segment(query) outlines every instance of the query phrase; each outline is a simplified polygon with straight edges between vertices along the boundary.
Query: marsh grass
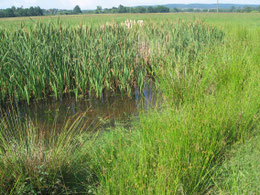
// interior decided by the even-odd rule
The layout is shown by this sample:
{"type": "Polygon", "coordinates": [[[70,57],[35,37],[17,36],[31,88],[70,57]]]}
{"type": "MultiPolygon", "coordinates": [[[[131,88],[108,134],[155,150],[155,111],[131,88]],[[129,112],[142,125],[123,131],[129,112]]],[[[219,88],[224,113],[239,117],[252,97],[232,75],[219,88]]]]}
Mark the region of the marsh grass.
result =
{"type": "Polygon", "coordinates": [[[260,58],[259,29],[234,28],[225,35],[214,28],[203,27],[204,24],[188,23],[180,21],[175,27],[169,28],[167,32],[162,28],[165,23],[152,23],[143,29],[151,29],[142,40],[143,45],[147,45],[147,40],[152,40],[148,37],[162,37],[162,43],[167,45],[157,50],[157,43],[152,46],[158,54],[148,52],[148,61],[142,58],[146,65],[150,63],[152,69],[150,71],[165,101],[160,110],[153,110],[149,112],[140,114],[140,120],[135,122],[128,128],[118,127],[112,130],[95,136],[83,133],[77,125],[61,129],[61,136],[52,136],[47,139],[40,138],[40,131],[34,131],[35,127],[29,123],[21,123],[14,119],[15,128],[10,128],[9,119],[5,119],[1,121],[0,174],[0,192],[7,193],[13,192],[22,193],[30,192],[47,193],[51,191],[63,193],[69,193],[73,192],[105,194],[192,194],[209,193],[214,183],[214,177],[218,166],[222,164],[228,148],[238,141],[243,140],[259,125],[260,91],[260,79],[259,70],[260,58]],[[36,172],[42,165],[44,171],[36,172]],[[19,132],[14,134],[8,132],[19,132]]]}
{"type": "Polygon", "coordinates": [[[154,74],[159,67],[164,63],[164,59],[169,55],[176,56],[177,59],[185,59],[188,64],[205,45],[209,45],[217,41],[221,41],[223,37],[223,32],[215,28],[198,21],[187,22],[183,21],[173,22],[167,21],[163,23],[146,22],[143,26],[137,25],[130,29],[119,24],[113,23],[104,28],[80,25],[76,27],[69,27],[60,23],[38,23],[30,27],[21,27],[14,30],[0,29],[0,55],[1,63],[0,68],[1,72],[0,83],[1,87],[0,98],[2,103],[7,101],[14,102],[25,101],[29,104],[32,99],[46,98],[53,95],[57,100],[66,94],[70,94],[76,97],[89,95],[97,97],[101,97],[105,93],[113,93],[118,91],[122,94],[131,95],[134,88],[138,88],[142,90],[144,85],[150,78],[154,78],[154,74]]]}
{"type": "Polygon", "coordinates": [[[122,137],[117,132],[113,135],[117,138],[115,142],[111,139],[109,145],[105,145],[102,153],[105,157],[98,159],[103,169],[100,190],[101,194],[107,193],[138,194],[183,194],[208,193],[212,185],[212,177],[219,165],[223,162],[225,154],[231,145],[248,137],[259,124],[259,99],[260,95],[259,80],[259,57],[255,54],[259,53],[259,47],[255,47],[255,43],[249,44],[247,41],[247,46],[237,44],[237,36],[227,37],[225,44],[208,49],[204,55],[200,54],[193,63],[194,67],[188,67],[183,70],[179,64],[172,66],[170,59],[166,65],[159,80],[161,89],[163,89],[166,102],[163,111],[157,112],[153,110],[150,114],[141,115],[140,122],[136,127],[137,131],[131,131],[122,137]],[[118,135],[121,137],[118,142],[118,135]]]}
{"type": "Polygon", "coordinates": [[[256,136],[251,138],[245,142],[241,142],[232,147],[232,149],[226,156],[226,160],[220,167],[217,171],[213,179],[215,187],[211,190],[212,194],[259,194],[260,190],[259,186],[260,182],[260,177],[259,173],[260,167],[260,162],[259,157],[260,153],[259,136],[258,137],[259,131],[256,136]]]}
{"type": "Polygon", "coordinates": [[[57,129],[54,124],[52,129],[42,129],[28,120],[22,122],[16,115],[11,116],[5,116],[1,119],[0,126],[0,182],[0,193],[17,194],[24,193],[33,194],[54,194],[80,192],[86,192],[91,190],[90,185],[95,186],[95,175],[88,171],[87,167],[79,162],[83,155],[85,160],[87,157],[86,152],[81,151],[83,144],[87,149],[87,144],[91,144],[95,138],[95,134],[83,133],[88,130],[83,122],[84,114],[73,119],[73,122],[69,120],[61,129],[57,129]],[[79,182],[84,182],[89,185],[84,186],[79,182]]]}

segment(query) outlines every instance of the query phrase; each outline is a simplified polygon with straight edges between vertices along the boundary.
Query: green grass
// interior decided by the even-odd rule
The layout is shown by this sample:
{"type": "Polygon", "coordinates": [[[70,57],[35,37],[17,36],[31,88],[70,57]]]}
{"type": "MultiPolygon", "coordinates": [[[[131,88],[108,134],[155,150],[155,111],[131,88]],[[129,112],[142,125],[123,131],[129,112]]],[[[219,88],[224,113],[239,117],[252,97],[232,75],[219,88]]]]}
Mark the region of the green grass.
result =
{"type": "Polygon", "coordinates": [[[86,151],[80,150],[83,145],[85,150],[94,141],[93,137],[90,141],[90,134],[84,134],[84,141],[82,131],[87,131],[86,126],[81,120],[84,116],[76,118],[72,121],[68,121],[61,130],[57,129],[54,122],[53,129],[42,129],[30,121],[23,122],[15,118],[11,118],[6,115],[2,119],[0,125],[0,173],[0,194],[56,194],[73,193],[75,190],[79,192],[82,191],[86,192],[95,187],[95,181],[94,176],[88,169],[89,165],[80,161],[83,157],[87,160],[86,151]],[[83,181],[86,185],[81,185],[83,181]]]}
{"type": "Polygon", "coordinates": [[[176,58],[185,58],[187,62],[192,60],[205,45],[209,45],[222,40],[223,34],[220,30],[204,24],[199,21],[188,22],[180,21],[165,21],[164,23],[148,22],[142,28],[137,25],[130,29],[121,26],[120,23],[112,23],[112,26],[101,27],[85,26],[69,27],[65,24],[58,23],[38,23],[29,28],[23,27],[14,30],[0,29],[0,35],[1,39],[0,43],[1,71],[0,84],[1,86],[0,99],[2,103],[7,101],[14,102],[25,101],[29,104],[31,99],[46,98],[53,95],[57,99],[67,94],[73,94],[77,100],[78,96],[93,95],[100,98],[104,93],[114,93],[118,91],[122,94],[126,94],[130,96],[133,89],[138,87],[141,91],[144,84],[149,78],[153,77],[155,72],[161,65],[165,56],[172,55],[176,58]]]}
{"type": "Polygon", "coordinates": [[[260,194],[260,158],[259,160],[260,153],[260,136],[255,136],[257,137],[252,138],[244,143],[241,143],[234,146],[227,156],[227,160],[222,164],[220,168],[217,172],[214,178],[215,186],[212,191],[212,193],[221,194],[260,194]]]}
{"type": "MultiPolygon", "coordinates": [[[[105,132],[89,134],[83,130],[87,128],[77,119],[74,124],[58,129],[53,128],[48,130],[50,136],[44,136],[46,131],[28,122],[24,123],[15,118],[4,117],[1,121],[0,130],[0,193],[49,193],[53,191],[59,193],[120,194],[200,194],[213,192],[248,192],[250,187],[242,187],[235,178],[240,172],[236,168],[236,159],[230,158],[234,166],[225,170],[229,150],[234,144],[247,140],[259,126],[260,90],[260,30],[258,21],[250,21],[259,15],[235,15],[243,18],[240,25],[238,21],[228,26],[220,21],[228,20],[227,15],[220,15],[218,21],[214,21],[214,25],[222,27],[213,28],[203,23],[188,23],[180,21],[175,30],[164,31],[162,27],[166,24],[170,25],[172,21],[151,22],[153,31],[147,30],[147,37],[155,38],[155,34],[161,35],[175,41],[167,41],[167,49],[152,58],[153,68],[150,73],[153,77],[164,101],[160,108],[144,113],[140,113],[140,119],[133,122],[130,128],[126,129],[120,126],[105,132]],[[225,181],[219,180],[224,173],[225,181]],[[232,176],[227,173],[231,168],[232,176]],[[250,27],[250,23],[256,24],[250,27]]],[[[252,158],[256,160],[257,153],[253,152],[252,158]]],[[[251,184],[246,176],[245,185],[251,184]]],[[[160,17],[172,17],[172,15],[160,15],[160,17]]],[[[254,177],[254,173],[250,172],[249,177],[254,177]]],[[[212,17],[216,20],[216,15],[207,15],[212,17]]],[[[255,186],[255,180],[251,186],[255,186]]]]}
{"type": "MultiPolygon", "coordinates": [[[[115,142],[111,141],[108,146],[104,147],[105,163],[99,160],[104,171],[101,182],[101,193],[144,194],[182,194],[205,193],[209,190],[208,185],[212,183],[212,177],[218,164],[223,161],[223,156],[229,147],[237,141],[245,139],[259,123],[259,73],[259,58],[257,54],[260,49],[253,44],[237,44],[237,37],[228,38],[224,45],[218,46],[200,55],[194,63],[190,64],[192,67],[179,64],[172,66],[173,61],[167,60],[160,79],[160,87],[163,91],[167,102],[163,112],[155,112],[141,117],[140,123],[136,130],[115,142]]],[[[114,133],[114,137],[119,136],[114,133]]]]}
{"type": "Polygon", "coordinates": [[[212,23],[220,26],[224,26],[245,25],[249,27],[259,27],[259,13],[222,13],[218,14],[214,13],[169,13],[166,14],[159,13],[157,14],[108,14],[86,15],[81,15],[59,16],[24,17],[12,18],[0,18],[0,24],[5,27],[10,28],[18,28],[21,24],[28,26],[32,25],[40,21],[45,22],[49,22],[57,19],[58,18],[63,22],[72,26],[81,25],[79,24],[86,25],[92,25],[90,26],[96,25],[98,26],[107,22],[122,22],[126,20],[126,19],[151,21],[157,21],[159,22],[167,20],[177,20],[180,18],[186,20],[190,20],[196,18],[203,20],[208,23],[212,23]]]}

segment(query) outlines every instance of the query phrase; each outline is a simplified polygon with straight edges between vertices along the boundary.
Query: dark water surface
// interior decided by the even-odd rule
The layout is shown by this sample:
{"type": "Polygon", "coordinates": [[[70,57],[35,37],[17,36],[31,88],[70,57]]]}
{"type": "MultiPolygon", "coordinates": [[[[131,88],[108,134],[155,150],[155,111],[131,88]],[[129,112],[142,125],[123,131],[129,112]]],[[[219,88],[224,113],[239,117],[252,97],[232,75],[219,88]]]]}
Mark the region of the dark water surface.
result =
{"type": "Polygon", "coordinates": [[[132,97],[123,96],[119,94],[111,96],[105,96],[99,99],[95,98],[83,99],[78,99],[77,102],[75,98],[64,98],[61,100],[56,100],[52,99],[34,102],[29,105],[25,103],[21,103],[11,106],[7,106],[3,111],[9,115],[13,115],[10,110],[13,110],[20,119],[25,120],[29,118],[33,122],[38,125],[47,127],[53,125],[54,123],[59,126],[63,126],[67,120],[75,116],[85,113],[84,120],[89,123],[94,124],[101,120],[106,122],[102,125],[108,127],[114,126],[115,121],[120,121],[124,123],[128,123],[131,116],[137,116],[141,110],[146,110],[151,107],[156,105],[156,94],[153,89],[153,87],[147,85],[141,94],[136,88],[132,97]]]}

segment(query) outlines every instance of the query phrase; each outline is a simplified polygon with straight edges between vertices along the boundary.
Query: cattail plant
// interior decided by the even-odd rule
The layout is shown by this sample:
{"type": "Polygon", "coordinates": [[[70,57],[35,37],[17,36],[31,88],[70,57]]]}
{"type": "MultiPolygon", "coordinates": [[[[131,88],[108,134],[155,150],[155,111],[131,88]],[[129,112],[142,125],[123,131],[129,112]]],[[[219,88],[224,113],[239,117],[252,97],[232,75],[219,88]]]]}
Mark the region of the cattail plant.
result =
{"type": "Polygon", "coordinates": [[[155,24],[151,22],[147,23],[141,20],[137,21],[127,20],[123,25],[112,23],[107,24],[102,27],[86,26],[67,27],[61,23],[39,23],[27,28],[22,26],[14,31],[9,31],[6,29],[0,29],[0,57],[1,61],[0,68],[1,72],[0,83],[1,90],[0,95],[1,102],[27,101],[28,105],[32,99],[46,98],[50,96],[61,99],[64,94],[72,94],[77,98],[81,95],[93,95],[100,98],[104,93],[108,93],[112,94],[116,92],[123,94],[132,95],[133,88],[137,87],[141,90],[144,83],[150,78],[154,76],[154,70],[158,69],[165,56],[172,56],[176,58],[187,58],[187,63],[191,60],[204,45],[213,43],[216,40],[221,40],[223,33],[199,21],[185,22],[175,22],[167,21],[155,24]]]}

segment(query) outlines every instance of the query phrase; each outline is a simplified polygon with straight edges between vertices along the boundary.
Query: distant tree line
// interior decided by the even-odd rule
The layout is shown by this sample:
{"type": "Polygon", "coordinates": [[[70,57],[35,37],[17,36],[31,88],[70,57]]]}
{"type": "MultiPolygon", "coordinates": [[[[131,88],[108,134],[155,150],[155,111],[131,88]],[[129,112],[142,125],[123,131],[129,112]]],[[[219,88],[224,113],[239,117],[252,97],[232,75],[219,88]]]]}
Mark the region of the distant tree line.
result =
{"type": "Polygon", "coordinates": [[[126,7],[122,5],[119,5],[119,7],[114,7],[109,9],[107,8],[103,10],[102,9],[99,5],[97,8],[96,13],[165,13],[170,12],[170,10],[169,8],[164,6],[160,6],[152,7],[153,6],[146,7],[142,6],[134,7],[126,7]]]}
{"type": "MultiPolygon", "coordinates": [[[[113,7],[109,9],[108,8],[102,9],[102,7],[101,6],[97,6],[97,9],[93,11],[84,11],[84,13],[97,13],[95,14],[104,13],[164,13],[171,12],[175,13],[180,12],[217,12],[217,9],[204,9],[192,8],[188,9],[172,8],[171,9],[165,6],[150,6],[126,7],[122,5],[119,5],[119,7],[113,7]]],[[[236,12],[245,13],[256,12],[260,12],[260,6],[258,7],[248,7],[248,6],[241,8],[236,8],[234,5],[232,8],[228,9],[219,9],[219,12],[236,12]]]]}
{"type": "MultiPolygon", "coordinates": [[[[215,9],[203,9],[193,8],[195,9],[189,8],[191,9],[171,8],[171,9],[165,6],[144,6],[132,7],[128,7],[121,5],[117,7],[108,8],[102,9],[102,7],[101,6],[97,6],[96,10],[81,10],[81,9],[78,5],[76,6],[75,6],[73,10],[67,10],[51,9],[45,10],[47,9],[41,9],[40,7],[36,7],[24,8],[23,7],[17,8],[13,6],[13,7],[5,9],[0,9],[0,18],[3,17],[16,17],[31,16],[54,15],[63,15],[82,14],[80,13],[89,14],[99,14],[104,13],[102,14],[111,13],[166,13],[171,12],[175,13],[180,12],[217,12],[217,10],[215,9]]],[[[250,7],[236,8],[234,5],[232,8],[228,9],[219,9],[219,12],[237,12],[241,13],[260,12],[260,6],[258,7],[250,7]]]]}
{"type": "Polygon", "coordinates": [[[232,8],[227,11],[230,12],[238,12],[245,13],[256,12],[260,12],[260,6],[256,7],[249,7],[247,6],[243,8],[236,8],[233,6],[232,8]]]}
{"type": "Polygon", "coordinates": [[[51,9],[45,10],[47,9],[42,9],[38,6],[39,7],[32,7],[28,8],[18,7],[17,8],[14,6],[10,8],[4,9],[0,9],[0,18],[7,17],[18,17],[33,16],[52,15],[63,15],[78,14],[83,13],[78,5],[76,6],[75,6],[73,10],[67,10],[51,9]]]}
{"type": "Polygon", "coordinates": [[[0,12],[0,17],[15,17],[32,16],[42,16],[44,12],[43,9],[42,9],[39,7],[21,8],[23,7],[17,8],[13,6],[13,7],[5,9],[1,9],[0,12]]]}
{"type": "MultiPolygon", "coordinates": [[[[219,9],[219,12],[230,12],[245,13],[256,12],[260,12],[260,6],[258,7],[248,7],[248,6],[241,8],[237,8],[234,6],[233,5],[230,9],[224,8],[226,9],[219,9]]],[[[170,9],[170,12],[176,12],[174,13],[179,12],[217,12],[217,9],[204,9],[206,8],[202,9],[197,8],[191,9],[193,8],[183,9],[177,8],[174,8],[170,9]]]]}

